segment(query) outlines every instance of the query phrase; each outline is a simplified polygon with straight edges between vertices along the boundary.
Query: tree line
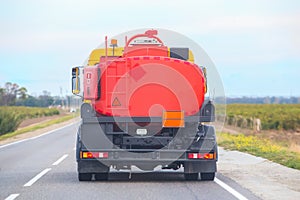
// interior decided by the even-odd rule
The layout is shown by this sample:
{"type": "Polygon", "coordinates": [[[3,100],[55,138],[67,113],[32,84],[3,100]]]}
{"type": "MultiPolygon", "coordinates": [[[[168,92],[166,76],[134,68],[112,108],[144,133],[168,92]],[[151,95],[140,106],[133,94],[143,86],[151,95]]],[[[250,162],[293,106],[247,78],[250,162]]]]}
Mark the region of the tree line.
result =
{"type": "MultiPolygon", "coordinates": [[[[229,104],[300,104],[300,97],[295,96],[287,97],[270,96],[262,97],[247,97],[243,96],[245,97],[226,97],[226,103],[229,104]]],[[[215,101],[216,103],[220,103],[225,102],[223,101],[225,100],[216,98],[215,101]]]]}
{"type": "Polygon", "coordinates": [[[64,104],[65,106],[65,100],[60,97],[52,97],[50,93],[51,92],[46,91],[46,90],[41,93],[43,94],[36,97],[28,94],[28,90],[24,87],[20,87],[18,84],[9,82],[6,83],[5,83],[4,87],[0,87],[0,106],[18,106],[39,107],[47,107],[51,106],[64,104]]]}

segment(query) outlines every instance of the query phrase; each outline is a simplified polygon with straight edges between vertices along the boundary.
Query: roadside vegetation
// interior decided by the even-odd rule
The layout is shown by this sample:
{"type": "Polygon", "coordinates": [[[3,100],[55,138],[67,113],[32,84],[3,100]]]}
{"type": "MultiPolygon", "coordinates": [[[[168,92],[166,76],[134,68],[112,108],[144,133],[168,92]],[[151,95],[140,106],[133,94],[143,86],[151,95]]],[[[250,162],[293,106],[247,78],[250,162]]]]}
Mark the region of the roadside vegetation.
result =
{"type": "Polygon", "coordinates": [[[252,129],[255,125],[255,119],[259,119],[261,122],[261,130],[291,130],[295,131],[300,129],[300,104],[229,104],[226,108],[227,115],[226,120],[226,124],[232,126],[243,128],[252,129]]]}
{"type": "MultiPolygon", "coordinates": [[[[28,95],[26,87],[20,87],[17,83],[7,82],[4,86],[0,86],[0,138],[6,138],[10,136],[26,132],[26,130],[29,131],[34,128],[31,126],[26,129],[18,130],[20,124],[27,119],[31,119],[52,116],[57,116],[57,121],[53,121],[53,123],[58,123],[61,121],[65,121],[75,116],[73,115],[65,116],[63,111],[55,108],[62,108],[71,104],[71,102],[78,103],[73,100],[71,96],[62,97],[56,96],[51,96],[50,92],[44,91],[43,90],[42,95],[34,96],[28,95]]],[[[39,128],[41,124],[33,126],[39,128]]]]}
{"type": "Polygon", "coordinates": [[[236,134],[224,133],[218,133],[217,136],[218,140],[218,144],[226,149],[235,150],[248,153],[257,156],[265,158],[272,161],[286,166],[292,168],[300,170],[300,153],[292,151],[287,148],[273,142],[267,139],[263,139],[253,135],[236,134]]]}
{"type": "Polygon", "coordinates": [[[43,117],[44,116],[48,116],[59,115],[60,113],[58,109],[54,108],[49,109],[49,108],[26,107],[10,106],[0,106],[0,135],[15,131],[23,120],[27,119],[43,117]]]}
{"type": "Polygon", "coordinates": [[[67,121],[79,115],[77,114],[79,113],[74,113],[76,114],[72,114],[57,118],[44,122],[40,123],[36,125],[25,127],[21,129],[2,135],[0,135],[0,141],[5,139],[13,137],[17,135],[33,131],[43,128],[48,127],[48,126],[60,123],[67,121]]]}
{"type": "Polygon", "coordinates": [[[225,126],[230,133],[218,133],[218,144],[226,149],[236,150],[252,154],[279,163],[288,167],[300,170],[300,104],[230,104],[226,106],[227,112],[225,126]],[[257,128],[255,122],[258,118],[260,122],[260,128],[257,128]]]}

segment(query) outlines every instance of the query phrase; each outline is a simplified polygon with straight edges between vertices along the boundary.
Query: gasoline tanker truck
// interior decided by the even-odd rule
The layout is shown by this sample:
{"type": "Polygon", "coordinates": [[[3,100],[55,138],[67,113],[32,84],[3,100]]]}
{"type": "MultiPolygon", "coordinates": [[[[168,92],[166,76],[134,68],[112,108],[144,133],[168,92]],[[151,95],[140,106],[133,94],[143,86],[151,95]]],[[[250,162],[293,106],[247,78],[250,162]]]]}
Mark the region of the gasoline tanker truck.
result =
{"type": "Polygon", "coordinates": [[[215,108],[212,102],[205,97],[207,89],[207,81],[206,68],[195,64],[193,51],[188,47],[169,46],[162,41],[157,30],[148,30],[141,33],[124,37],[124,45],[119,46],[116,39],[108,40],[106,36],[104,45],[92,51],[85,65],[72,68],[72,93],[81,96],[83,101],[81,107],[81,122],[77,134],[76,155],[79,181],[98,180],[107,180],[110,171],[129,169],[134,166],[142,170],[151,171],[157,168],[171,170],[183,169],[185,180],[197,180],[200,174],[200,180],[214,180],[216,169],[216,163],[218,158],[215,129],[207,123],[215,121],[215,108]]]}

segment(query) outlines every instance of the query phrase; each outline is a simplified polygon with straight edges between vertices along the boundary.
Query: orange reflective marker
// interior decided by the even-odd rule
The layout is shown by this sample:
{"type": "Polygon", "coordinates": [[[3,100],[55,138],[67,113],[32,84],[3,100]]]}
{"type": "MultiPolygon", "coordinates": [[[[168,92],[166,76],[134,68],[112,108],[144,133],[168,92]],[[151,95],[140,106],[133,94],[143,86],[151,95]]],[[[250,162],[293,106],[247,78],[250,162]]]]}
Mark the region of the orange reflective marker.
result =
{"type": "Polygon", "coordinates": [[[182,111],[166,111],[163,113],[163,117],[162,126],[165,127],[184,127],[185,123],[184,118],[184,112],[182,111]]]}

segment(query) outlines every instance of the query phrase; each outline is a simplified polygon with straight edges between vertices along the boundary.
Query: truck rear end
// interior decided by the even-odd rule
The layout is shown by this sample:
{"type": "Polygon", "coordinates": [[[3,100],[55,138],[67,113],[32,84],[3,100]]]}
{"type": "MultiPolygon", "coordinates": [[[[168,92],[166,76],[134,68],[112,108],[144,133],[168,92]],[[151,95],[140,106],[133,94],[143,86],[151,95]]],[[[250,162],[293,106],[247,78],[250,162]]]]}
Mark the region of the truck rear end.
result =
{"type": "Polygon", "coordinates": [[[129,40],[125,39],[125,47],[117,47],[117,40],[113,40],[109,46],[106,39],[105,48],[93,50],[89,58],[89,63],[81,68],[77,67],[72,69],[73,93],[78,95],[82,87],[83,93],[83,103],[81,107],[81,114],[82,122],[78,130],[76,152],[78,167],[78,177],[80,181],[91,180],[93,175],[98,180],[107,180],[110,169],[130,169],[133,165],[145,171],[150,171],[159,166],[163,169],[179,170],[183,166],[185,178],[189,180],[197,180],[200,174],[201,180],[213,180],[215,176],[217,157],[217,148],[215,130],[213,126],[205,125],[205,123],[215,121],[215,108],[211,101],[205,101],[205,94],[207,89],[205,69],[199,66],[193,62],[193,55],[189,48],[184,47],[180,48],[166,46],[160,38],[156,30],[149,30],[142,34],[132,36],[129,40]],[[79,86],[82,81],[83,86],[79,86]]]}

